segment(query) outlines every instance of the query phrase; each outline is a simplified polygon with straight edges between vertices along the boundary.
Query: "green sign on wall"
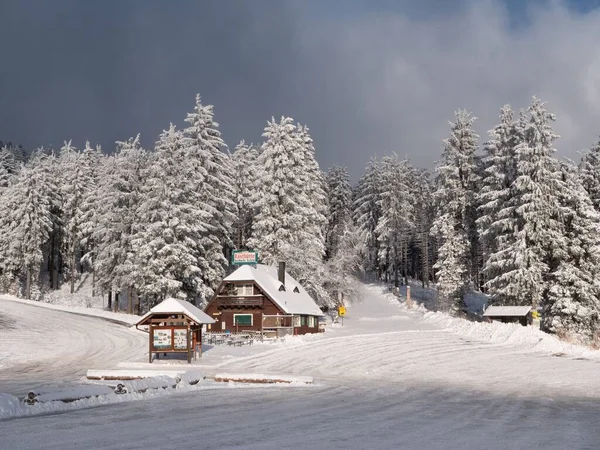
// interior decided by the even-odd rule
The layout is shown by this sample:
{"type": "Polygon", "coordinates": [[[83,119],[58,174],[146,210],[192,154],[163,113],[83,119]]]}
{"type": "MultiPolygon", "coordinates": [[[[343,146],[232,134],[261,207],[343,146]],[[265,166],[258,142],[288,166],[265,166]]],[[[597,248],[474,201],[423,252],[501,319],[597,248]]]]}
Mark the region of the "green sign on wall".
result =
{"type": "Polygon", "coordinates": [[[258,252],[254,251],[242,250],[236,250],[232,252],[231,261],[231,265],[239,265],[252,264],[254,265],[258,263],[258,252]]]}

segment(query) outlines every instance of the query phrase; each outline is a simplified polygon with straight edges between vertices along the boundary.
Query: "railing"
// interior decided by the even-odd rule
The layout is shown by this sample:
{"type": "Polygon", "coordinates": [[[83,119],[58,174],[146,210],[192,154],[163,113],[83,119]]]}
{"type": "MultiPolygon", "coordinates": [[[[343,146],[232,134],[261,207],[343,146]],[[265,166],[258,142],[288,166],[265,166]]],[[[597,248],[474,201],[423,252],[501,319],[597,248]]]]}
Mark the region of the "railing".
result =
{"type": "Polygon", "coordinates": [[[220,309],[237,307],[241,307],[264,308],[264,300],[262,296],[238,297],[233,297],[217,296],[217,307],[220,309]]]}

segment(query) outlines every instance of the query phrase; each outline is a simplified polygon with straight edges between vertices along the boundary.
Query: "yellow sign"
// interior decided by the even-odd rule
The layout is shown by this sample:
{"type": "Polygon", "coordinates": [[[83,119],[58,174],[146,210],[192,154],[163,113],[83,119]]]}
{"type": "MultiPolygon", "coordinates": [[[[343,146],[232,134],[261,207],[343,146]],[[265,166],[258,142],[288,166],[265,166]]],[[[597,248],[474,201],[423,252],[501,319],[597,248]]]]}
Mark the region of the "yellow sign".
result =
{"type": "Polygon", "coordinates": [[[346,312],[346,308],[342,305],[338,307],[338,315],[341,317],[345,316],[346,312]]]}

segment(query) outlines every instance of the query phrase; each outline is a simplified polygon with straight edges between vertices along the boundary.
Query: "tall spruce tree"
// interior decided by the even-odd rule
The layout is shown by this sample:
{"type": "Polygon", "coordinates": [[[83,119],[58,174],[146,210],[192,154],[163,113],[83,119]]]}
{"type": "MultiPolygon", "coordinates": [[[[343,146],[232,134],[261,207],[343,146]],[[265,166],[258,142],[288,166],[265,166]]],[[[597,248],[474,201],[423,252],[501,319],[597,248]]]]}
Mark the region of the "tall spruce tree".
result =
{"type": "Polygon", "coordinates": [[[204,293],[205,287],[203,283],[200,265],[205,253],[200,243],[203,235],[206,230],[204,226],[211,218],[201,206],[201,196],[188,181],[188,166],[182,133],[171,124],[170,128],[162,133],[145,173],[140,204],[136,213],[140,225],[132,239],[132,246],[140,271],[139,287],[142,294],[156,301],[169,297],[176,297],[193,301],[204,293]]]}
{"type": "Polygon", "coordinates": [[[475,227],[475,192],[477,180],[477,169],[475,155],[478,137],[473,130],[474,117],[466,111],[460,109],[456,114],[456,121],[451,124],[451,136],[444,141],[445,146],[441,161],[437,168],[435,199],[438,212],[431,231],[437,236],[441,243],[438,252],[438,259],[433,268],[437,270],[438,294],[441,307],[454,313],[464,309],[464,294],[473,280],[475,247],[472,234],[475,227]]]}
{"type": "Polygon", "coordinates": [[[261,168],[257,165],[258,155],[258,150],[252,145],[248,145],[242,140],[238,145],[232,155],[233,163],[237,216],[234,224],[233,241],[236,248],[240,249],[247,248],[247,242],[251,235],[252,226],[256,211],[253,205],[253,196],[257,186],[260,181],[260,174],[261,168]]]}
{"type": "Polygon", "coordinates": [[[542,102],[534,97],[531,105],[528,109],[528,118],[523,117],[519,126],[523,134],[523,140],[515,147],[516,169],[516,177],[510,188],[510,197],[498,214],[499,225],[509,232],[496,238],[496,251],[490,255],[487,266],[493,275],[487,283],[493,302],[497,304],[524,305],[539,306],[547,289],[546,276],[556,262],[551,261],[556,251],[560,250],[561,230],[559,193],[561,188],[558,162],[553,157],[555,150],[553,144],[558,136],[553,132],[551,124],[555,119],[554,115],[547,112],[542,102]]]}
{"type": "Polygon", "coordinates": [[[336,254],[340,244],[340,240],[351,220],[352,208],[352,190],[349,179],[349,175],[346,167],[334,166],[329,169],[326,176],[328,197],[328,224],[326,236],[326,258],[329,259],[336,254]]]}
{"type": "Polygon", "coordinates": [[[558,193],[561,211],[560,215],[563,226],[563,238],[552,253],[554,263],[548,275],[548,288],[543,305],[544,318],[543,325],[545,330],[582,343],[588,344],[599,338],[600,324],[600,282],[598,276],[600,272],[600,213],[596,210],[583,185],[575,167],[570,164],[561,164],[562,188],[558,193]]]}
{"type": "Polygon", "coordinates": [[[379,259],[379,241],[376,229],[381,216],[380,191],[380,165],[375,158],[371,158],[366,167],[365,172],[359,181],[355,191],[353,205],[353,220],[363,237],[364,243],[365,254],[364,270],[376,273],[377,279],[381,277],[379,259]]]}
{"type": "MultiPolygon", "coordinates": [[[[128,311],[132,313],[133,307],[132,299],[136,282],[141,278],[140,265],[134,254],[132,244],[132,238],[136,233],[139,222],[137,214],[142,198],[142,189],[144,173],[147,162],[147,152],[141,147],[139,135],[124,142],[117,142],[117,153],[110,159],[105,167],[106,172],[103,176],[99,191],[99,206],[100,204],[98,235],[95,237],[100,247],[95,266],[99,283],[104,291],[113,292],[120,292],[125,289],[128,311]]],[[[117,302],[114,307],[119,307],[117,302]]]]}
{"type": "Polygon", "coordinates": [[[47,243],[53,223],[52,208],[57,188],[53,178],[49,176],[49,165],[53,164],[54,157],[39,152],[32,159],[20,172],[17,178],[6,194],[6,200],[3,205],[2,224],[3,233],[0,242],[2,256],[2,271],[9,283],[18,283],[21,277],[24,278],[24,285],[23,296],[28,299],[32,298],[34,291],[34,285],[37,286],[42,268],[43,256],[43,247],[47,243]]]}
{"type": "Polygon", "coordinates": [[[477,223],[482,242],[484,263],[483,271],[485,279],[491,279],[499,273],[494,267],[495,258],[490,260],[490,256],[498,251],[498,243],[506,239],[506,235],[512,233],[514,219],[505,209],[511,198],[512,194],[511,190],[517,176],[516,161],[516,148],[523,140],[523,133],[522,120],[515,120],[513,112],[509,105],[505,105],[500,111],[500,123],[489,131],[490,139],[484,146],[483,172],[481,188],[477,196],[479,215],[477,223]]]}
{"type": "Polygon", "coordinates": [[[203,105],[199,93],[196,97],[196,104],[193,111],[187,115],[185,120],[188,125],[184,130],[184,145],[187,162],[190,166],[190,177],[189,181],[201,196],[201,203],[209,219],[205,224],[205,230],[202,235],[201,245],[205,252],[202,270],[203,287],[205,285],[204,299],[209,298],[225,275],[228,262],[223,250],[229,250],[233,247],[230,230],[235,219],[236,210],[232,160],[228,153],[223,152],[226,147],[219,130],[219,124],[214,121],[213,105],[203,105]]]}
{"type": "Polygon", "coordinates": [[[407,252],[408,242],[414,226],[414,211],[412,201],[412,195],[409,185],[409,178],[410,172],[405,161],[400,161],[396,155],[383,158],[380,168],[381,183],[379,204],[381,213],[375,230],[379,241],[379,256],[380,266],[393,278],[395,286],[399,286],[399,275],[401,271],[406,276],[401,267],[407,252]]]}
{"type": "Polygon", "coordinates": [[[258,160],[259,165],[264,168],[263,181],[257,191],[255,206],[258,212],[253,225],[252,236],[247,245],[257,250],[263,263],[274,265],[282,260],[287,262],[290,273],[301,282],[320,304],[327,304],[329,299],[324,287],[323,272],[324,242],[323,229],[327,219],[323,212],[326,206],[322,175],[319,173],[311,141],[305,129],[300,130],[293,124],[293,119],[282,117],[279,123],[274,118],[268,123],[263,135],[266,139],[258,160]]]}

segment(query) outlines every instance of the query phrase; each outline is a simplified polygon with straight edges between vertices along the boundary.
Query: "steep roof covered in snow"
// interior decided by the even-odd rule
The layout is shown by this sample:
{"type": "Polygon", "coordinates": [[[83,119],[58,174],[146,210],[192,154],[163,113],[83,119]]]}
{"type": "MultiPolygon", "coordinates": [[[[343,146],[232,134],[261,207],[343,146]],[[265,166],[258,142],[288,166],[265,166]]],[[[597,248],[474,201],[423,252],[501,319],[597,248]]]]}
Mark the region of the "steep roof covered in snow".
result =
{"type": "Polygon", "coordinates": [[[279,308],[287,314],[296,314],[321,316],[322,312],[315,302],[304,288],[292,277],[286,271],[285,276],[285,291],[280,291],[281,283],[278,278],[278,268],[261,264],[257,264],[256,267],[249,265],[244,265],[240,267],[224,279],[224,282],[245,281],[254,281],[272,301],[276,303],[279,308]]]}
{"type": "Polygon", "coordinates": [[[531,306],[489,306],[482,316],[489,317],[514,316],[526,316],[531,310],[531,306]]]}
{"type": "Polygon", "coordinates": [[[154,314],[184,314],[194,321],[199,324],[211,324],[216,322],[213,319],[201,310],[189,302],[173,298],[167,298],[162,302],[155,306],[138,321],[138,325],[143,324],[145,320],[154,314]]]}

